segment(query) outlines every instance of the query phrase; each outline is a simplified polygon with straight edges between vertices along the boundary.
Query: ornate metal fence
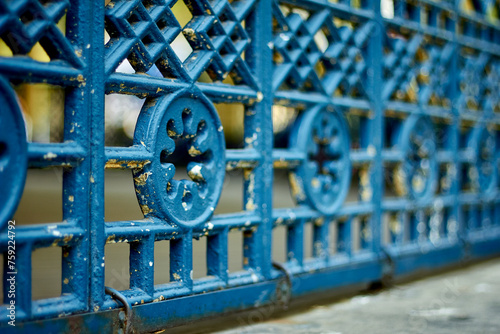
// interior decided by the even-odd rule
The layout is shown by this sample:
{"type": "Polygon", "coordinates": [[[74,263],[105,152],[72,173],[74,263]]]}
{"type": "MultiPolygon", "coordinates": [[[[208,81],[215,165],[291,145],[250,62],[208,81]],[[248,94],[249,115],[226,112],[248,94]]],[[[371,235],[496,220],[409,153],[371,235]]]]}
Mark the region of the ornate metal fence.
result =
{"type": "Polygon", "coordinates": [[[499,146],[500,142],[500,25],[497,1],[367,0],[259,0],[118,0],[91,2],[79,0],[0,0],[0,36],[13,55],[0,57],[0,201],[0,247],[4,255],[4,304],[0,309],[2,332],[16,329],[61,331],[83,330],[104,332],[126,327],[149,332],[184,321],[278,302],[330,288],[379,281],[385,276],[398,277],[500,252],[499,146]],[[11,218],[22,195],[27,168],[63,166],[63,223],[15,227],[15,265],[10,267],[14,236],[11,218]],[[26,143],[25,123],[12,85],[43,82],[65,88],[64,139],[61,143],[26,143]],[[137,123],[132,147],[105,147],[105,94],[127,94],[146,99],[137,123]],[[138,200],[144,220],[104,222],[104,168],[131,169],[138,200]],[[44,247],[62,247],[62,278],[61,297],[32,301],[31,252],[44,247]],[[104,289],[104,250],[106,243],[129,243],[130,290],[104,289]],[[242,212],[214,216],[227,169],[241,169],[244,175],[244,202],[242,212]],[[214,103],[244,104],[244,148],[226,149],[224,131],[214,103]],[[278,106],[292,108],[298,113],[285,148],[273,147],[272,112],[278,106]],[[296,207],[273,209],[273,170],[287,169],[296,207]],[[154,285],[155,243],[170,239],[170,283],[154,285]],[[243,234],[243,271],[228,273],[228,232],[237,229],[243,234]],[[192,238],[207,238],[207,278],[192,279],[192,238]],[[275,263],[271,257],[273,228],[287,226],[287,262],[275,263]],[[189,180],[178,180],[172,152],[186,149],[189,180]],[[15,291],[16,328],[8,324],[11,309],[10,285],[5,283],[13,271],[16,278],[15,291]],[[30,58],[28,52],[39,42],[50,59],[44,63],[30,58]],[[312,257],[304,258],[304,228],[312,226],[312,257]],[[174,15],[173,5],[185,5],[190,17],[185,21],[174,15]],[[177,37],[186,41],[186,56],[181,56],[171,45],[177,37]],[[123,73],[116,68],[127,59],[135,73],[123,73]],[[56,25],[64,16],[67,25],[64,32],[56,25]]]}

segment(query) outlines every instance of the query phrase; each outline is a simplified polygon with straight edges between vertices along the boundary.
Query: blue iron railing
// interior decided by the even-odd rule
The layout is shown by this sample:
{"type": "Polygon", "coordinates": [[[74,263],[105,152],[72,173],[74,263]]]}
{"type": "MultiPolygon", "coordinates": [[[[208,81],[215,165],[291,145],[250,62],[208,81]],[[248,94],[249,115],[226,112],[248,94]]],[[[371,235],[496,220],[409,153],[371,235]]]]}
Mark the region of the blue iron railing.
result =
{"type": "Polygon", "coordinates": [[[191,19],[181,24],[171,9],[178,1],[160,0],[115,0],[92,3],[80,0],[0,0],[0,36],[13,55],[0,58],[0,201],[0,247],[4,255],[4,304],[0,309],[1,331],[115,331],[120,328],[151,332],[184,321],[275,303],[287,303],[288,299],[336,287],[379,281],[387,276],[398,277],[496,254],[500,251],[499,149],[500,143],[500,23],[496,1],[395,0],[391,1],[349,0],[184,0],[191,19]],[[63,166],[63,223],[15,227],[15,267],[9,267],[12,234],[9,222],[21,197],[27,168],[63,166]],[[27,143],[24,121],[13,86],[21,83],[45,83],[65,87],[64,140],[60,143],[27,143]],[[132,95],[146,99],[136,126],[133,146],[127,147],[104,146],[104,94],[132,95]],[[104,222],[104,168],[132,169],[138,201],[145,217],[139,221],[104,222]],[[62,247],[62,296],[32,301],[31,253],[45,247],[62,247]],[[121,292],[104,287],[104,250],[106,243],[130,244],[130,289],[121,292]],[[224,132],[214,103],[245,104],[243,149],[225,149],[224,132]],[[242,169],[244,176],[244,205],[241,213],[214,215],[227,169],[242,169]],[[300,114],[292,128],[286,149],[273,147],[272,106],[292,107],[300,114]],[[273,208],[273,170],[289,170],[291,191],[298,205],[288,208],[273,208]],[[154,285],[154,243],[170,239],[170,283],[154,285]],[[235,229],[243,232],[244,271],[228,274],[228,232],[235,229]],[[193,238],[207,238],[207,278],[192,279],[193,238]],[[287,263],[272,263],[272,230],[280,225],[287,227],[287,263]],[[189,180],[176,180],[173,150],[187,150],[189,180]],[[16,271],[16,328],[8,325],[11,300],[6,280],[16,271]],[[304,228],[313,226],[312,258],[304,258],[304,228]],[[189,43],[187,58],[178,56],[171,43],[180,35],[189,43]],[[30,58],[29,51],[39,42],[51,60],[41,63],[30,58]],[[126,58],[136,72],[127,74],[116,70],[126,58]],[[349,189],[358,191],[357,200],[345,202],[349,189]],[[65,16],[65,32],[55,25],[65,16]],[[117,311],[126,305],[126,314],[117,311]]]}

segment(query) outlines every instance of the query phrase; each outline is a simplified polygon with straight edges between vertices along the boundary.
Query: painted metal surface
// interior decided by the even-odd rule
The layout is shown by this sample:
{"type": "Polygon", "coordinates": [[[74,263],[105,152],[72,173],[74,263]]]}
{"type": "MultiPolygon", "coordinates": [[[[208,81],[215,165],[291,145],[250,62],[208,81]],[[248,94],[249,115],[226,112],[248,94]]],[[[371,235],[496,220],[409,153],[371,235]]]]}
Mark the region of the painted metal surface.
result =
{"type": "Polygon", "coordinates": [[[200,92],[196,94],[193,89],[147,101],[141,113],[135,133],[135,145],[144,147],[152,154],[151,162],[145,163],[143,169],[134,169],[134,179],[137,196],[143,212],[146,217],[153,216],[166,220],[176,225],[195,227],[208,220],[216,207],[222,188],[225,172],[225,144],[222,125],[215,109],[205,96],[200,92]],[[192,160],[187,163],[187,169],[190,180],[174,180],[175,166],[170,157],[176,151],[181,149],[180,140],[185,140],[189,156],[192,160]]]}
{"type": "Polygon", "coordinates": [[[421,1],[233,0],[184,0],[191,17],[182,24],[173,7],[182,0],[114,0],[91,4],[78,0],[0,0],[0,36],[13,55],[0,58],[0,128],[0,193],[0,248],[6,255],[8,240],[6,225],[19,199],[27,168],[64,167],[63,222],[17,227],[17,329],[7,326],[7,305],[0,306],[1,331],[116,331],[130,326],[141,331],[161,329],[183,321],[286,301],[291,289],[291,298],[342,286],[371,283],[388,276],[400,276],[500,253],[500,201],[499,182],[500,112],[499,87],[500,26],[496,1],[466,2],[474,7],[466,12],[460,1],[421,1]],[[63,143],[26,143],[20,110],[11,85],[22,83],[48,83],[66,88],[63,143]],[[138,201],[145,217],[138,221],[104,222],[104,168],[132,169],[138,201]],[[134,145],[127,147],[105,147],[104,98],[106,94],[132,95],[146,99],[136,126],[134,145]],[[31,252],[44,247],[62,247],[62,296],[32,301],[31,252]],[[130,289],[121,292],[104,288],[104,247],[111,243],[129,243],[130,289]],[[244,148],[227,150],[215,103],[244,104],[244,148]],[[244,178],[243,211],[214,216],[225,175],[225,168],[242,170],[244,178]],[[299,113],[286,148],[273,146],[272,106],[292,107],[299,113]],[[290,172],[290,186],[297,205],[289,208],[273,208],[273,170],[283,167],[290,172]],[[155,243],[170,240],[170,283],[154,285],[155,243]],[[243,235],[243,271],[228,273],[228,232],[239,229],[243,235]],[[207,238],[207,278],[192,279],[193,238],[207,238]],[[273,230],[283,226],[287,229],[287,262],[272,265],[273,230]],[[188,148],[188,180],[176,180],[173,151],[188,148]],[[37,62],[28,53],[39,42],[51,61],[37,62]],[[172,45],[179,35],[189,44],[187,56],[180,56],[172,45]],[[312,255],[306,258],[304,230],[312,226],[312,255]],[[134,72],[124,73],[118,69],[126,58],[134,72]],[[125,300],[131,307],[132,316],[118,310],[125,300]],[[55,25],[65,16],[65,32],[55,25]]]}
{"type": "Polygon", "coordinates": [[[5,229],[8,220],[14,213],[17,206],[23,190],[26,176],[27,164],[27,149],[25,127],[21,111],[15,97],[15,93],[5,80],[0,79],[0,104],[4,110],[0,117],[0,131],[1,135],[0,144],[0,163],[1,181],[3,190],[0,196],[0,200],[2,204],[2,209],[0,212],[0,228],[5,229]]]}

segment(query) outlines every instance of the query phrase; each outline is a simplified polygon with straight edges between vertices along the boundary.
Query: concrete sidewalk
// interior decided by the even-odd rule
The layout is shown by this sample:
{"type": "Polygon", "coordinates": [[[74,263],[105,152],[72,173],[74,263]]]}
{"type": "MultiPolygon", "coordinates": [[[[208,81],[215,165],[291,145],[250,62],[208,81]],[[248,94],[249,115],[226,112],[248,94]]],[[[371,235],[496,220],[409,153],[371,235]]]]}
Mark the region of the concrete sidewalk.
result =
{"type": "Polygon", "coordinates": [[[401,285],[377,293],[357,296],[331,305],[313,307],[301,313],[274,320],[217,332],[221,334],[249,333],[253,334],[280,333],[294,334],[302,333],[327,334],[426,333],[500,333],[500,259],[495,259],[478,265],[401,285]]]}

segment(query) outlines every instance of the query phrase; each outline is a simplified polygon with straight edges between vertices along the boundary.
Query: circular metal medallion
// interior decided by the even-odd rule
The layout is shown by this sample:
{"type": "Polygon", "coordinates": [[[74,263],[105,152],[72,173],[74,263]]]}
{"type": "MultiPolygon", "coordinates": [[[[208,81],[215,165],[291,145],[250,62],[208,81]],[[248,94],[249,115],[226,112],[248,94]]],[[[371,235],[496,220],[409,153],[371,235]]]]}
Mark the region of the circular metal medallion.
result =
{"type": "Polygon", "coordinates": [[[290,147],[306,154],[306,159],[295,169],[290,174],[290,180],[293,195],[298,203],[306,203],[326,215],[332,214],[342,205],[348,192],[351,178],[351,166],[349,154],[350,142],[347,124],[342,114],[334,110],[332,106],[321,105],[303,113],[297,122],[290,139],[290,147]]]}
{"type": "Polygon", "coordinates": [[[396,171],[396,180],[395,185],[396,191],[399,195],[406,196],[415,199],[419,199],[430,196],[435,192],[437,186],[438,170],[438,164],[436,156],[436,137],[434,127],[430,118],[420,115],[412,115],[406,120],[401,133],[399,145],[404,156],[404,161],[397,166],[396,171]]]}
{"type": "Polygon", "coordinates": [[[137,196],[143,212],[146,216],[153,216],[167,220],[171,223],[185,227],[193,227],[208,220],[214,211],[221,193],[225,174],[225,144],[222,126],[214,106],[201,92],[183,91],[148,100],[142,110],[137,124],[134,141],[135,145],[144,145],[153,155],[153,159],[141,169],[134,170],[134,179],[137,196]],[[187,172],[189,179],[174,178],[176,173],[176,162],[174,153],[183,153],[188,157],[187,172]]]}
{"type": "Polygon", "coordinates": [[[476,177],[475,178],[472,183],[476,190],[485,193],[490,193],[495,187],[497,176],[497,172],[495,167],[496,153],[496,142],[493,134],[484,127],[479,127],[475,129],[469,146],[473,151],[475,158],[473,167],[477,172],[472,174],[476,177]]]}

